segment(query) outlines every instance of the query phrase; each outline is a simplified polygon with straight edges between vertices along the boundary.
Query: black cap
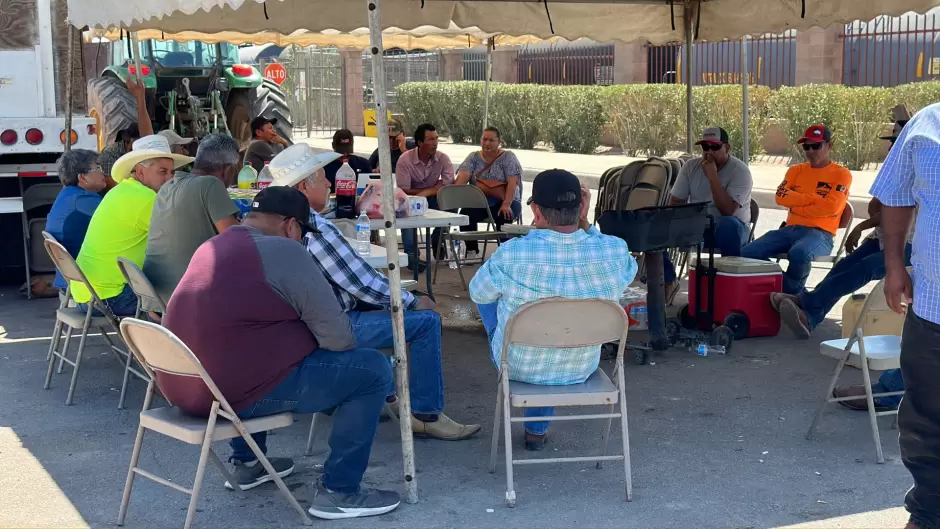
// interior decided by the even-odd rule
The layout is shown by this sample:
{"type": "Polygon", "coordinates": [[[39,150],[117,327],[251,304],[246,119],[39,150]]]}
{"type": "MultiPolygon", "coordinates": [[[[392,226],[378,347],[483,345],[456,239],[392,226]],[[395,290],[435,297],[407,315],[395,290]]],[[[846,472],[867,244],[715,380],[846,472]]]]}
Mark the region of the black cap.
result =
{"type": "Polygon", "coordinates": [[[334,151],[344,154],[352,154],[353,146],[353,141],[354,135],[349,129],[340,129],[335,132],[332,140],[334,151]]]}
{"type": "Polygon", "coordinates": [[[269,186],[259,192],[255,197],[252,203],[251,212],[274,214],[295,219],[299,224],[304,235],[310,232],[318,231],[309,225],[310,207],[307,198],[299,191],[290,187],[276,186],[269,186]]]}
{"type": "Polygon", "coordinates": [[[134,141],[140,138],[141,136],[139,131],[139,127],[137,123],[133,123],[126,128],[121,131],[119,135],[121,140],[128,141],[134,141]]]}
{"type": "Polygon", "coordinates": [[[702,138],[695,145],[708,144],[729,144],[729,136],[725,129],[718,127],[709,127],[704,130],[702,138]]]}
{"type": "Polygon", "coordinates": [[[903,128],[908,122],[910,120],[904,119],[895,121],[893,129],[891,135],[885,136],[880,137],[879,139],[891,141],[896,141],[903,128]]]}
{"type": "Polygon", "coordinates": [[[277,125],[277,118],[267,118],[263,116],[258,116],[251,121],[250,124],[252,136],[254,136],[256,131],[262,128],[267,124],[277,125]]]}
{"type": "Polygon", "coordinates": [[[538,174],[533,181],[531,197],[527,200],[527,204],[535,204],[541,207],[556,209],[570,208],[581,205],[581,184],[577,177],[569,171],[558,169],[551,169],[538,174]],[[575,194],[573,199],[565,199],[571,193],[575,194]]]}

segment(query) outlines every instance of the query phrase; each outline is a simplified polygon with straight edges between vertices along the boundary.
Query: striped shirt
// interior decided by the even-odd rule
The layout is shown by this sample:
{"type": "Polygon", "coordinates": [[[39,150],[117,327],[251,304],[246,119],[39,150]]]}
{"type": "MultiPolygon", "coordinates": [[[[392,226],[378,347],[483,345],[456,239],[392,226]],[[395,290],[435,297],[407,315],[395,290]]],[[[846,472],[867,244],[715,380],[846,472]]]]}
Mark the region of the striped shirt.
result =
{"type": "MultiPolygon", "coordinates": [[[[528,235],[506,242],[483,264],[470,283],[470,295],[475,303],[484,304],[497,302],[498,324],[491,343],[491,357],[496,365],[500,366],[504,327],[523,304],[550,297],[562,297],[576,299],[603,299],[617,302],[638,271],[636,260],[630,255],[626,242],[618,238],[601,234],[595,227],[567,234],[545,229],[531,230],[528,235]]],[[[601,346],[551,349],[512,345],[509,351],[510,379],[523,382],[546,385],[564,385],[582,383],[598,368],[601,346]]]]}
{"type": "Polygon", "coordinates": [[[940,325],[940,104],[934,104],[919,111],[904,127],[880,170],[870,191],[870,195],[877,197],[886,207],[918,207],[915,221],[917,228],[913,237],[913,252],[912,256],[914,296],[913,310],[919,317],[940,325]]]}

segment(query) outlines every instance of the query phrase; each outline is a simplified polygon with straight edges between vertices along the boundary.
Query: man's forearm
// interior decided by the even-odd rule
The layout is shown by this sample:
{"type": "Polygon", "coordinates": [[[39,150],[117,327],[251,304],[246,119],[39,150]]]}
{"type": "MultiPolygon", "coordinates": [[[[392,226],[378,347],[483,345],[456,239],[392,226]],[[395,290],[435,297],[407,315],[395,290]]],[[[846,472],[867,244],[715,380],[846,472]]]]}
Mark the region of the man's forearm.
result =
{"type": "Polygon", "coordinates": [[[721,186],[720,181],[716,178],[713,179],[709,178],[709,180],[713,201],[718,210],[725,216],[729,216],[734,215],[736,207],[734,201],[725,188],[721,186]]]}
{"type": "Polygon", "coordinates": [[[890,270],[905,267],[904,252],[908,233],[914,213],[914,207],[892,207],[884,206],[882,210],[882,220],[881,224],[883,236],[883,242],[886,268],[890,270]]]}
{"type": "Polygon", "coordinates": [[[142,96],[137,98],[138,114],[138,127],[141,137],[152,135],[154,134],[153,126],[148,113],[145,97],[142,96]]]}

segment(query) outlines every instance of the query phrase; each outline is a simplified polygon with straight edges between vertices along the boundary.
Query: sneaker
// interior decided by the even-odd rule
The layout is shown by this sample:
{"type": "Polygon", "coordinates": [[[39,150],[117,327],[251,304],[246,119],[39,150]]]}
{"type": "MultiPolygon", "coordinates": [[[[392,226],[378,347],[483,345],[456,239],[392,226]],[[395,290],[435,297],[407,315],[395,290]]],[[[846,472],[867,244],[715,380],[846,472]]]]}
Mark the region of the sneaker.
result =
{"type": "Polygon", "coordinates": [[[455,441],[467,439],[475,435],[481,430],[481,426],[477,424],[472,424],[464,425],[457,423],[441,412],[435,422],[425,422],[412,417],[412,427],[414,436],[420,438],[431,438],[440,440],[455,441]]]}
{"type": "Polygon", "coordinates": [[[312,504],[308,511],[312,515],[318,518],[330,520],[374,516],[387,513],[395,509],[400,503],[399,494],[393,491],[361,488],[358,492],[350,493],[333,492],[326,488],[322,483],[318,481],[312,504]]]}
{"type": "MultiPolygon", "coordinates": [[[[233,475],[241,490],[249,490],[274,479],[268,474],[263,465],[257,460],[248,462],[235,461],[233,475]]],[[[292,459],[285,458],[272,457],[268,459],[278,476],[283,478],[290,475],[294,469],[294,463],[292,459]]],[[[224,486],[229,489],[234,489],[230,482],[226,481],[224,486]]]]}
{"type": "Polygon", "coordinates": [[[468,250],[465,255],[466,256],[460,260],[463,262],[471,262],[477,260],[479,260],[480,256],[478,251],[474,250],[468,250]]]}
{"type": "Polygon", "coordinates": [[[416,262],[409,257],[409,263],[407,266],[408,270],[417,271],[419,274],[425,271],[427,266],[424,261],[419,260],[416,262]]]}
{"type": "Polygon", "coordinates": [[[781,320],[791,329],[798,338],[803,339],[808,339],[811,333],[805,313],[790,299],[785,299],[780,302],[779,312],[781,316],[781,320]]]}

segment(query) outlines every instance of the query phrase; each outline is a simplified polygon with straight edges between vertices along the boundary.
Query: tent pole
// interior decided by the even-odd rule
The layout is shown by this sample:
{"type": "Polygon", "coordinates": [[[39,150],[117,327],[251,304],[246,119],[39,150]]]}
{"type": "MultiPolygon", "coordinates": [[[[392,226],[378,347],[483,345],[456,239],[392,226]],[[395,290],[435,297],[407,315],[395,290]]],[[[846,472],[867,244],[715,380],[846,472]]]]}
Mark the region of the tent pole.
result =
{"type": "Polygon", "coordinates": [[[741,40],[741,68],[742,101],[743,141],[742,149],[743,155],[742,159],[745,164],[749,164],[750,155],[749,136],[749,69],[747,48],[748,44],[748,37],[744,36],[741,40]]]}
{"type": "Polygon", "coordinates": [[[135,79],[143,85],[144,81],[143,73],[141,69],[140,52],[138,37],[137,31],[132,33],[131,32],[132,51],[135,68],[135,79]]]}
{"type": "Polygon", "coordinates": [[[73,58],[74,53],[75,27],[69,23],[67,33],[68,42],[67,55],[68,66],[66,70],[66,83],[65,90],[66,94],[65,115],[65,139],[64,152],[70,152],[72,145],[72,133],[73,94],[74,88],[73,84],[74,66],[73,58]]]}
{"type": "Polygon", "coordinates": [[[495,43],[495,37],[489,37],[487,41],[485,71],[484,102],[484,116],[483,125],[484,129],[489,126],[489,111],[490,89],[492,66],[492,53],[495,43]]]}
{"type": "Polygon", "coordinates": [[[686,82],[686,96],[687,100],[686,111],[686,131],[687,135],[686,152],[691,154],[693,145],[693,104],[692,81],[692,70],[693,22],[693,9],[690,2],[686,2],[684,8],[685,54],[684,74],[686,82]]]}
{"type": "Polygon", "coordinates": [[[382,33],[379,5],[381,0],[366,0],[368,15],[373,74],[374,100],[376,119],[380,170],[383,193],[383,207],[386,247],[391,295],[391,309],[398,395],[406,496],[407,503],[417,503],[417,489],[413,435],[411,417],[408,359],[405,344],[402,294],[394,200],[395,181],[391,169],[390,146],[386,139],[388,127],[382,33]]]}

